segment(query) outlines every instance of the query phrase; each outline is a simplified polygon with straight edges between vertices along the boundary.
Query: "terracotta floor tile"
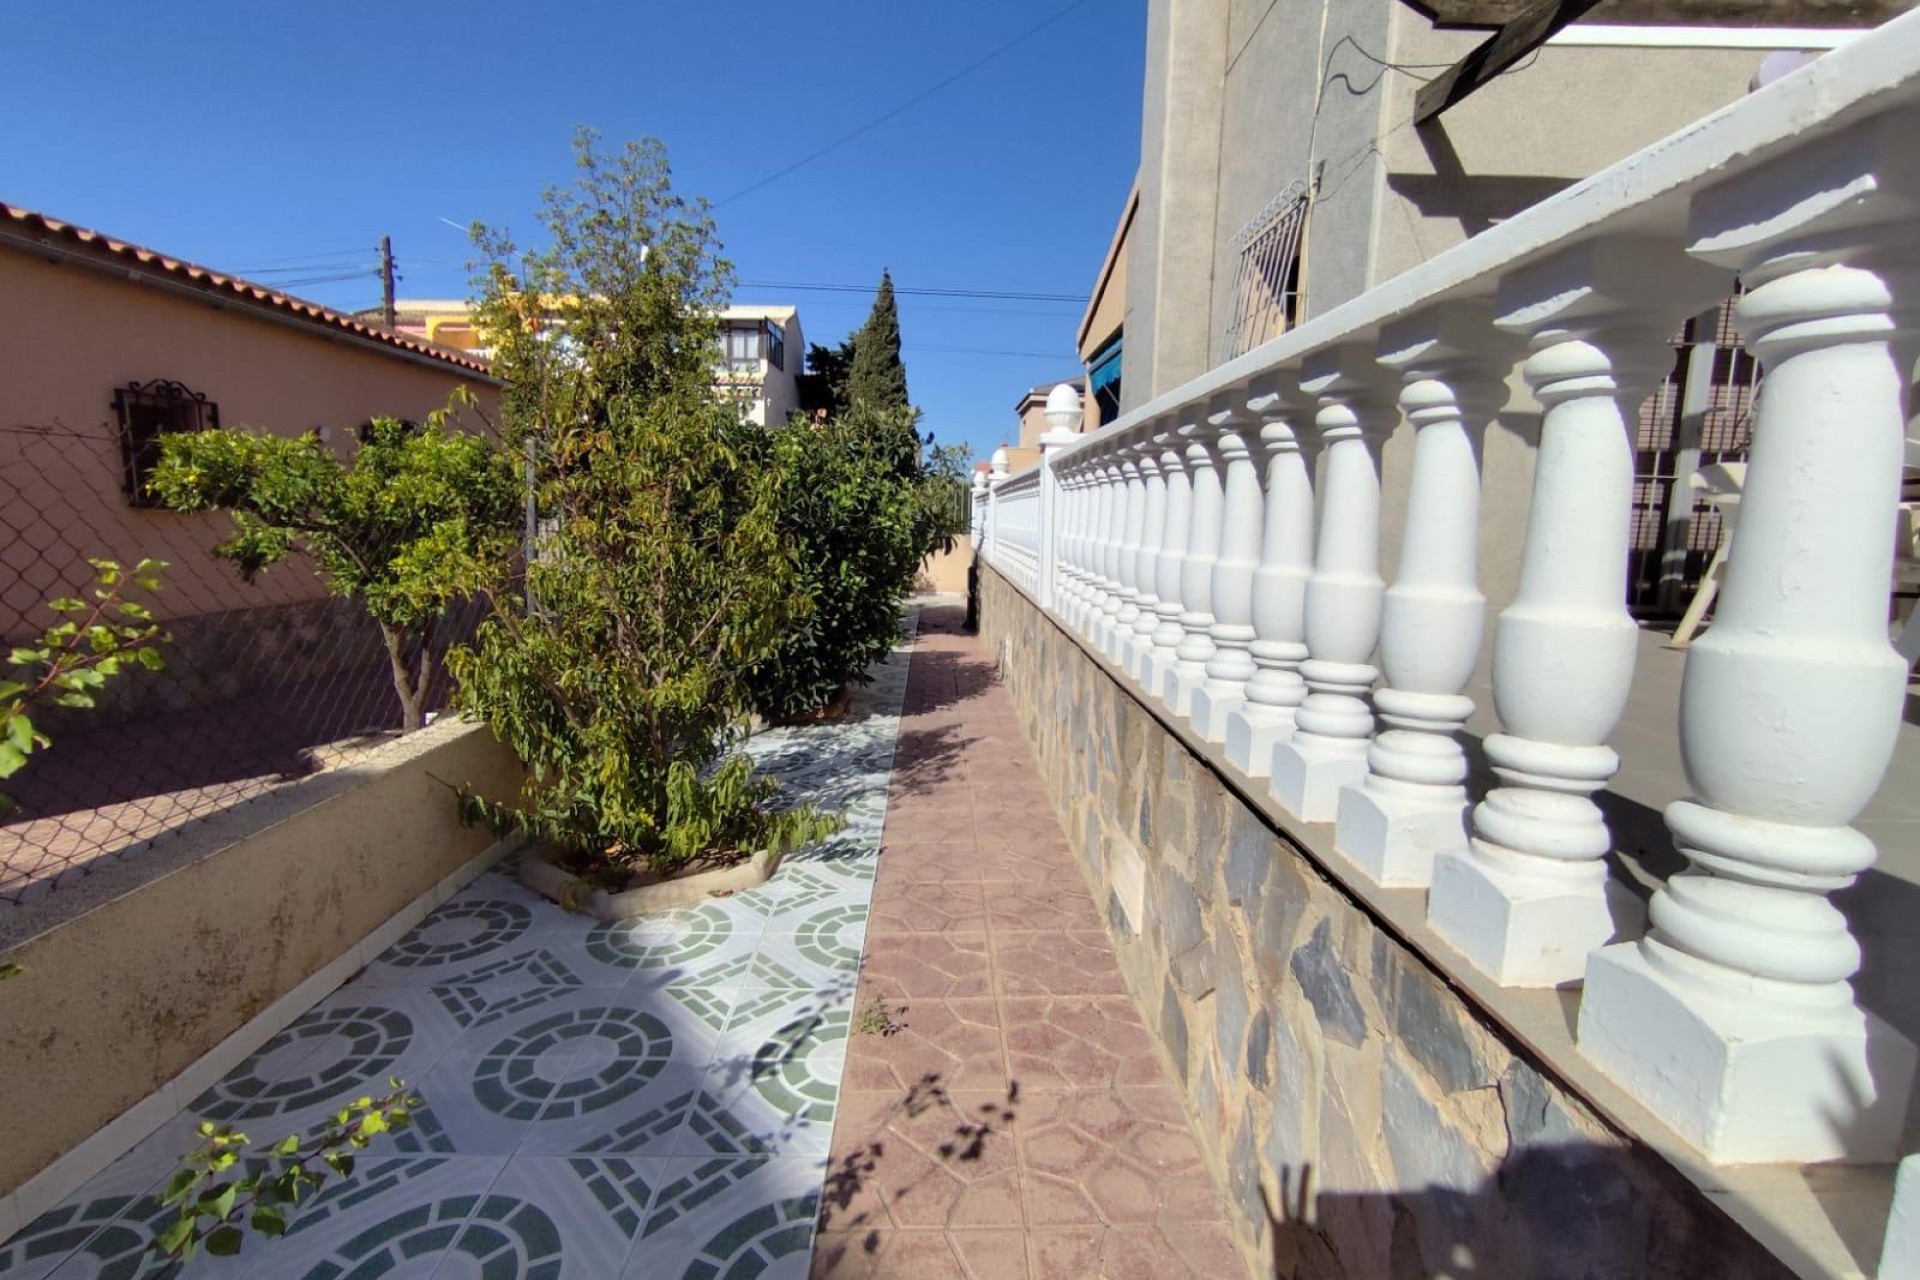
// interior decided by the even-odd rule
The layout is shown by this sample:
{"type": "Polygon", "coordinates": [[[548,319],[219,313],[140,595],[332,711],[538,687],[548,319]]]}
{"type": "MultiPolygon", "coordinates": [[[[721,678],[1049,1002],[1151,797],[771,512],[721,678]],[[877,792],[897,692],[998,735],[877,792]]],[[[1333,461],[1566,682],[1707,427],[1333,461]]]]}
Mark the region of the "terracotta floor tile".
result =
{"type": "Polygon", "coordinates": [[[1126,989],[1104,932],[1085,930],[1067,932],[990,934],[1000,994],[1004,996],[1054,995],[1063,996],[1124,995],[1126,989]]]}
{"type": "Polygon", "coordinates": [[[998,1006],[993,1000],[916,998],[890,1001],[876,995],[862,998],[847,1049],[846,1088],[907,1090],[930,1081],[948,1089],[1003,1089],[1006,1082],[1005,1047],[998,1006]],[[876,1029],[868,1025],[870,1011],[878,1007],[884,1026],[876,1029]]]}
{"type": "Polygon", "coordinates": [[[877,897],[869,911],[868,934],[890,932],[978,932],[987,928],[987,902],[978,881],[918,878],[900,872],[897,876],[889,867],[887,891],[877,897]]]}
{"type": "Polygon", "coordinates": [[[992,679],[993,657],[940,609],[925,611],[913,658],[865,947],[856,1031],[850,1035],[813,1276],[869,1280],[935,1277],[941,1280],[1175,1280],[1237,1276],[1243,1270],[1178,1097],[1162,1075],[1154,1044],[1124,989],[1095,898],[1071,850],[1007,692],[992,679]],[[870,1008],[877,1023],[861,1032],[860,1014],[870,1008]]]}
{"type": "Polygon", "coordinates": [[[1046,931],[1099,931],[1103,926],[1092,896],[1082,887],[1069,882],[989,881],[983,898],[991,927],[995,932],[1046,931]]]}
{"type": "Polygon", "coordinates": [[[1161,1071],[1154,1043],[1127,996],[1094,997],[1004,997],[1000,1002],[1009,1077],[1024,1090],[1102,1088],[1155,1085],[1160,1081],[1161,1071]]]}
{"type": "Polygon", "coordinates": [[[954,998],[992,995],[987,936],[984,932],[956,932],[943,934],[883,933],[868,936],[862,970],[862,991],[878,993],[883,999],[954,998]]]}

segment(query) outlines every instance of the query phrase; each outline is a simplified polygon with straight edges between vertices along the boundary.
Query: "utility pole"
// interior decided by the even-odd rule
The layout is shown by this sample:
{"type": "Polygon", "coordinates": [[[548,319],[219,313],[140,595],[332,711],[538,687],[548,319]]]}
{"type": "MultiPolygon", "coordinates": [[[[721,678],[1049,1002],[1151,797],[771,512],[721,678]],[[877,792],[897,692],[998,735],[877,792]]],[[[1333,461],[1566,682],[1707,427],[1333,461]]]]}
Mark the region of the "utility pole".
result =
{"type": "Polygon", "coordinates": [[[394,261],[390,236],[383,236],[379,244],[381,277],[383,294],[383,324],[387,331],[394,332],[397,328],[394,261]]]}

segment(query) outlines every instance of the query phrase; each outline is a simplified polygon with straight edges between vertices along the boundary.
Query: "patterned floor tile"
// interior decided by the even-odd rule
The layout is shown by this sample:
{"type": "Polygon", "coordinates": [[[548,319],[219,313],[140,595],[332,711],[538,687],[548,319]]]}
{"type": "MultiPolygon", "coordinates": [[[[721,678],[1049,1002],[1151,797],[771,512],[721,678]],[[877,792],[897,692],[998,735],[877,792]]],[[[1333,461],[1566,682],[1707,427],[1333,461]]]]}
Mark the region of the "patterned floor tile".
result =
{"type": "Polygon", "coordinates": [[[671,1160],[664,1184],[656,1194],[645,1230],[623,1273],[625,1280],[804,1280],[807,1274],[825,1164],[822,1160],[721,1157],[671,1160]]]}
{"type": "Polygon", "coordinates": [[[1000,993],[1005,996],[1054,995],[1058,996],[1125,995],[1125,987],[1104,933],[1091,931],[993,935],[993,957],[1000,993]]]}
{"type": "Polygon", "coordinates": [[[1160,1077],[1154,1042],[1129,998],[1123,996],[1104,997],[1008,997],[998,1002],[1007,1047],[1009,1076],[1027,1090],[1152,1086],[1160,1077]]]}
{"type": "Polygon", "coordinates": [[[930,1081],[946,1088],[1000,1088],[1006,1083],[1005,1046],[998,1005],[989,999],[917,999],[889,1002],[876,996],[861,1005],[849,1043],[846,1089],[908,1089],[930,1081]]]}
{"type": "Polygon", "coordinates": [[[521,1143],[521,1154],[665,1155],[671,1153],[694,1098],[706,1080],[718,1035],[711,1024],[683,1009],[652,1000],[643,1007],[607,1010],[521,1143]]]}
{"type": "Polygon", "coordinates": [[[644,1223],[653,1195],[665,1180],[666,1161],[653,1159],[563,1157],[517,1157],[509,1161],[486,1195],[479,1201],[453,1245],[441,1276],[462,1277],[466,1275],[591,1280],[618,1275],[644,1223]]]}
{"type": "Polygon", "coordinates": [[[552,953],[571,976],[582,983],[647,986],[710,979],[737,961],[750,962],[766,920],[760,911],[744,912],[727,904],[731,900],[717,900],[659,915],[609,923],[585,920],[551,940],[552,953]]]}
{"type": "Polygon", "coordinates": [[[690,1112],[677,1149],[683,1155],[705,1153],[788,1155],[824,1155],[830,1144],[835,1106],[844,1069],[850,1014],[845,1006],[823,1005],[802,998],[780,1007],[746,1010],[720,1042],[704,1087],[690,1112]]]}
{"type": "Polygon", "coordinates": [[[782,917],[776,922],[787,927],[764,934],[748,981],[756,987],[830,991],[840,987],[850,994],[860,966],[864,938],[867,928],[867,904],[838,898],[782,917]]]}
{"type": "Polygon", "coordinates": [[[373,962],[355,980],[369,986],[433,986],[461,980],[477,970],[493,968],[540,951],[554,931],[576,917],[503,876],[487,876],[448,900],[373,962]]]}
{"type": "Polygon", "coordinates": [[[153,1194],[174,1166],[171,1161],[150,1155],[117,1161],[60,1205],[46,1212],[0,1245],[0,1275],[10,1280],[39,1280],[53,1273],[62,1277],[105,1276],[145,1277],[165,1274],[166,1268],[146,1250],[156,1224],[166,1217],[153,1194]]]}

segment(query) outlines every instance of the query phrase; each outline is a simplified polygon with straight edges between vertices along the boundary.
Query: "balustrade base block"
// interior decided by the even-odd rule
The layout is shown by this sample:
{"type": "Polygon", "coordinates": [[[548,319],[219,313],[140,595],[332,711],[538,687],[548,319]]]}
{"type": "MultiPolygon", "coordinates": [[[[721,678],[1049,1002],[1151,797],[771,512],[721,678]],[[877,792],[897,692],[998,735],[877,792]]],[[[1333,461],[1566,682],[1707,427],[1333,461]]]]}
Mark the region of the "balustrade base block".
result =
{"type": "Polygon", "coordinates": [[[1228,761],[1252,779],[1268,777],[1274,748],[1292,737],[1294,726],[1292,711],[1273,708],[1250,712],[1251,703],[1243,702],[1228,715],[1224,750],[1228,761]]]}
{"type": "Polygon", "coordinates": [[[1304,739],[1296,735],[1272,749],[1269,766],[1270,790],[1275,799],[1293,815],[1307,822],[1332,822],[1337,816],[1341,789],[1361,784],[1367,774],[1366,740],[1345,741],[1316,738],[1304,739]]]}
{"type": "Polygon", "coordinates": [[[1441,853],[1464,854],[1468,847],[1465,822],[1466,802],[1462,799],[1449,805],[1438,805],[1418,797],[1381,794],[1364,783],[1342,790],[1337,807],[1335,849],[1356,865],[1371,881],[1384,887],[1425,888],[1431,884],[1435,859],[1441,853]]]}
{"type": "Polygon", "coordinates": [[[1203,686],[1192,696],[1191,725],[1194,731],[1209,742],[1225,743],[1230,716],[1245,700],[1241,685],[1230,689],[1215,689],[1203,686]]]}
{"type": "Polygon", "coordinates": [[[1163,677],[1158,691],[1162,699],[1179,715],[1188,716],[1192,713],[1195,695],[1204,687],[1207,678],[1203,666],[1182,663],[1168,670],[1163,677]]]}
{"type": "Polygon", "coordinates": [[[1847,1161],[1878,1162],[1892,1159],[1899,1143],[1916,1063],[1916,1046],[1882,1020],[1850,1004],[1823,1010],[1781,1005],[1664,972],[1637,942],[1600,949],[1590,959],[1579,1014],[1578,1047],[1587,1058],[1715,1163],[1847,1161]]]}
{"type": "Polygon", "coordinates": [[[1150,651],[1141,657],[1136,674],[1137,678],[1147,692],[1152,696],[1164,699],[1164,684],[1168,675],[1173,669],[1177,661],[1170,650],[1157,650],[1150,651]]]}
{"type": "Polygon", "coordinates": [[[1641,929],[1645,907],[1632,893],[1609,877],[1603,862],[1562,868],[1562,875],[1537,877],[1510,873],[1471,853],[1438,853],[1434,860],[1427,923],[1480,970],[1507,987],[1552,987],[1576,985],[1587,971],[1589,954],[1620,936],[1631,936],[1641,929]]]}

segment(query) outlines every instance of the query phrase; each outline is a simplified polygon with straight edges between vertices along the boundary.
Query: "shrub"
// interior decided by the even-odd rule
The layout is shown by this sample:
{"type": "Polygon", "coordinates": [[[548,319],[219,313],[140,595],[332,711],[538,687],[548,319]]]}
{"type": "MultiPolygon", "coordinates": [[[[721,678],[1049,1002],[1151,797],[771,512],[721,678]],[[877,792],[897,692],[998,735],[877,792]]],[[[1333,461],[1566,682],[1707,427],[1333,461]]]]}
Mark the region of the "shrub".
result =
{"type": "Polygon", "coordinates": [[[498,581],[516,546],[522,488],[511,464],[485,437],[447,430],[444,410],[419,428],[388,417],[373,420],[351,460],[344,460],[312,432],[293,438],[231,429],[166,435],[149,487],[167,506],[180,511],[224,510],[232,517],[233,531],[212,553],[233,563],[246,581],[294,553],[306,555],[334,595],[360,600],[381,630],[405,730],[424,724],[425,701],[445,640],[438,627],[450,605],[498,581]]]}
{"type": "Polygon", "coordinates": [[[541,528],[522,601],[502,599],[469,650],[452,656],[460,705],[483,718],[529,768],[529,780],[513,806],[465,797],[468,815],[557,844],[595,878],[612,879],[640,867],[662,872],[698,859],[788,845],[828,834],[834,825],[807,807],[778,809],[775,786],[734,749],[748,701],[745,676],[806,613],[789,546],[780,535],[781,475],[752,461],[762,447],[712,385],[725,266],[716,259],[711,220],[673,192],[663,148],[650,140],[605,157],[586,133],[576,143],[580,176],[574,189],[546,193],[542,217],[553,247],[522,254],[503,233],[479,229],[475,239],[487,257],[477,318],[494,346],[494,370],[507,380],[502,428],[530,468],[541,528]]]}

